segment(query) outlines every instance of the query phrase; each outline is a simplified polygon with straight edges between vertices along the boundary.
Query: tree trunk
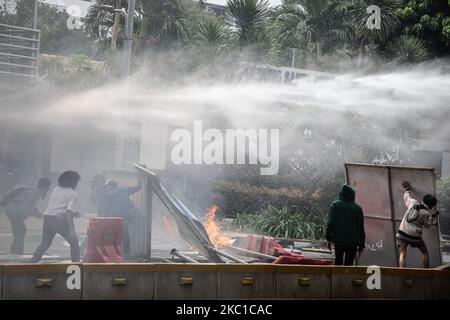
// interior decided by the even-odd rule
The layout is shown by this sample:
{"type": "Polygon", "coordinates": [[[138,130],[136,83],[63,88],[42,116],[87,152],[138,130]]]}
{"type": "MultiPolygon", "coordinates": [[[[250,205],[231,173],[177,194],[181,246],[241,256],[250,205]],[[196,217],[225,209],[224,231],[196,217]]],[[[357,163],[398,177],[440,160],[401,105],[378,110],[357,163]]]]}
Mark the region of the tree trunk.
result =
{"type": "Polygon", "coordinates": [[[363,66],[363,60],[365,53],[365,47],[363,42],[361,42],[358,47],[357,65],[358,69],[359,68],[363,66]]]}
{"type": "MultiPolygon", "coordinates": [[[[114,24],[112,29],[111,48],[112,50],[116,50],[117,44],[117,40],[120,28],[120,23],[121,13],[117,12],[116,14],[115,12],[115,19],[114,24]]],[[[116,0],[115,3],[115,8],[120,10],[121,8],[121,0],[116,0]]]]}
{"type": "Polygon", "coordinates": [[[320,65],[322,54],[322,49],[320,40],[317,40],[315,46],[316,44],[316,61],[318,65],[320,65]]]}

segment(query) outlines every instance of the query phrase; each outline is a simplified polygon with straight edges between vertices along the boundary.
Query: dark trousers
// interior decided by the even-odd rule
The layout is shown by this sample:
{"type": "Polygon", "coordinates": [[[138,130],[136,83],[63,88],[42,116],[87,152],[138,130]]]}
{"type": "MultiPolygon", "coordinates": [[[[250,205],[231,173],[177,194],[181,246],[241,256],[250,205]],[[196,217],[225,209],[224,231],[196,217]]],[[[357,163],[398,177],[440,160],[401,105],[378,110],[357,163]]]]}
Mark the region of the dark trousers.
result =
{"type": "Polygon", "coordinates": [[[26,232],[27,230],[24,222],[25,220],[24,218],[20,216],[15,213],[7,213],[7,216],[11,224],[13,236],[13,240],[12,244],[10,248],[10,253],[13,254],[23,254],[24,248],[24,243],[26,232]]]}
{"type": "Polygon", "coordinates": [[[36,250],[31,260],[32,263],[35,263],[39,262],[46,251],[51,245],[52,241],[56,234],[60,234],[70,245],[71,256],[72,262],[80,262],[80,252],[79,243],[76,234],[72,232],[68,221],[66,217],[62,216],[45,216],[44,220],[42,242],[36,250]]]}
{"type": "Polygon", "coordinates": [[[335,265],[343,265],[350,266],[354,264],[354,262],[357,250],[357,246],[355,245],[343,245],[335,244],[335,265]]]}

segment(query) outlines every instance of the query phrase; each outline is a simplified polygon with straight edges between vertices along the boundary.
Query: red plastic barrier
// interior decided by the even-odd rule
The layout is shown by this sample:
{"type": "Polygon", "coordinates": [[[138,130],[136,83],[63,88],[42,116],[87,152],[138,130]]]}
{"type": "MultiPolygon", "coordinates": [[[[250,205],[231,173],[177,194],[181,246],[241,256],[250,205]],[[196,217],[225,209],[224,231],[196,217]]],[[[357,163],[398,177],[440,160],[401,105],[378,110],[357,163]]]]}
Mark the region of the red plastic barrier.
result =
{"type": "Polygon", "coordinates": [[[282,247],[275,239],[271,237],[267,237],[259,235],[250,235],[245,239],[240,239],[238,243],[235,244],[236,246],[246,248],[246,249],[277,257],[277,259],[271,263],[276,264],[292,264],[315,265],[328,265],[332,264],[332,261],[324,259],[312,259],[306,258],[301,254],[292,252],[282,247]]]}
{"type": "Polygon", "coordinates": [[[166,233],[174,239],[178,238],[175,232],[171,226],[166,216],[164,215],[163,214],[162,220],[163,226],[166,233]]]}
{"type": "Polygon", "coordinates": [[[278,260],[273,261],[273,264],[292,264],[311,265],[331,265],[333,261],[322,259],[309,259],[299,255],[295,255],[297,256],[281,256],[276,259],[278,260]]]}
{"type": "Polygon", "coordinates": [[[87,235],[88,239],[87,244],[87,250],[82,262],[99,263],[118,263],[124,261],[122,252],[123,230],[123,223],[122,218],[114,217],[98,217],[94,218],[90,218],[87,235]]]}
{"type": "Polygon", "coordinates": [[[274,251],[275,253],[273,242],[275,242],[273,238],[267,237],[262,237],[261,246],[259,252],[269,255],[274,255],[274,251]]]}

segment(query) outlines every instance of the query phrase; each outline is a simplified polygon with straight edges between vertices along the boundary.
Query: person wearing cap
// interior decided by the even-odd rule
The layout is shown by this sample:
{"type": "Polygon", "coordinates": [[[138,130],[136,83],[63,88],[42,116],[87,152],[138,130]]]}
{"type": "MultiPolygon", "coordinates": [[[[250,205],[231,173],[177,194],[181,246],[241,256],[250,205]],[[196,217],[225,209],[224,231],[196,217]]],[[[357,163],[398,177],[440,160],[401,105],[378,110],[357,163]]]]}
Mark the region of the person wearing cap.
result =
{"type": "Polygon", "coordinates": [[[141,181],[139,181],[138,185],[131,187],[121,187],[115,180],[108,180],[105,185],[105,192],[106,202],[105,211],[107,216],[112,217],[123,217],[123,249],[125,254],[130,254],[130,245],[129,228],[133,221],[136,215],[136,210],[131,200],[131,196],[141,190],[142,186],[141,181]]]}
{"type": "Polygon", "coordinates": [[[429,254],[425,243],[422,238],[423,228],[428,228],[432,225],[437,224],[437,216],[441,213],[437,207],[437,199],[433,196],[429,194],[425,195],[421,202],[413,198],[411,184],[407,181],[402,181],[401,186],[405,189],[404,196],[404,201],[407,208],[396,235],[397,245],[400,249],[399,262],[399,266],[403,269],[406,265],[406,261],[407,247],[418,248],[422,254],[422,262],[424,268],[429,268],[429,254]]]}
{"type": "Polygon", "coordinates": [[[13,190],[10,193],[6,194],[0,204],[4,206],[4,210],[11,224],[13,236],[13,240],[9,253],[22,255],[24,250],[24,242],[27,230],[25,223],[25,220],[29,217],[36,217],[40,218],[42,215],[36,207],[39,201],[45,198],[51,185],[50,179],[42,178],[38,182],[36,188],[30,188],[20,187],[13,190]]]}
{"type": "Polygon", "coordinates": [[[339,200],[334,201],[329,208],[328,219],[326,231],[327,246],[331,250],[333,242],[335,246],[335,265],[353,265],[357,252],[361,255],[365,247],[365,240],[364,217],[363,210],[355,201],[355,193],[354,189],[347,185],[343,185],[342,189],[339,195],[339,200]]]}

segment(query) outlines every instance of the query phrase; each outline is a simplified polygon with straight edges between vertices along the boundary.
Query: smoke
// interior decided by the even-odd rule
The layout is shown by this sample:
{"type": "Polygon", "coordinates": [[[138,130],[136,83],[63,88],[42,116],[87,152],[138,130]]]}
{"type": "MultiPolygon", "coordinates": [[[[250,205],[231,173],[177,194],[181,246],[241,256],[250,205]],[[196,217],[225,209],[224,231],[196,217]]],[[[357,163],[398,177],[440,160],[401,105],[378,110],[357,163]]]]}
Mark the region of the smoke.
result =
{"type": "MultiPolygon", "coordinates": [[[[442,67],[417,66],[411,69],[368,75],[345,74],[322,80],[313,80],[307,77],[296,80],[289,84],[282,84],[244,81],[215,83],[211,85],[194,83],[180,87],[157,86],[149,87],[138,78],[125,83],[121,82],[48,100],[42,102],[28,101],[23,107],[15,103],[2,106],[1,120],[19,120],[24,124],[29,123],[50,126],[78,126],[82,123],[91,125],[103,130],[117,130],[116,125],[128,117],[147,116],[176,125],[199,119],[221,117],[228,120],[233,126],[242,127],[262,126],[278,121],[288,121],[287,117],[293,116],[309,107],[314,113],[318,110],[328,112],[329,118],[318,118],[313,120],[333,125],[334,118],[338,113],[352,112],[369,117],[382,115],[385,120],[413,117],[417,114],[432,114],[438,112],[448,111],[450,76],[449,72],[444,72],[442,67]]],[[[312,120],[307,118],[299,121],[306,123],[312,120]]]]}
{"type": "MultiPolygon", "coordinates": [[[[371,162],[377,153],[399,149],[410,151],[421,137],[450,140],[450,132],[446,121],[449,115],[450,82],[449,63],[445,61],[424,64],[413,67],[362,75],[357,73],[336,74],[328,78],[319,79],[306,76],[289,83],[282,83],[255,81],[245,77],[232,80],[228,77],[205,77],[205,70],[181,73],[175,73],[169,58],[165,60],[158,55],[158,70],[165,70],[174,80],[158,81],[158,71],[142,69],[127,81],[111,80],[110,84],[82,91],[78,90],[72,92],[53,90],[50,95],[38,95],[13,101],[3,101],[0,116],[1,127],[12,127],[16,130],[38,128],[69,135],[91,137],[94,146],[98,133],[111,137],[118,134],[139,137],[135,123],[154,123],[166,125],[170,129],[181,127],[191,128],[195,120],[202,120],[206,128],[280,129],[281,136],[280,147],[281,160],[295,167],[295,163],[307,163],[329,173],[335,173],[341,170],[344,161],[371,162]]],[[[117,168],[110,160],[113,156],[100,156],[103,149],[93,147],[78,153],[88,156],[94,151],[99,153],[97,160],[84,164],[87,176],[92,176],[96,170],[117,168]]],[[[154,133],[151,128],[147,134],[156,135],[161,126],[155,126],[154,133]]],[[[153,148],[145,145],[141,143],[140,148],[153,148]]],[[[71,154],[77,155],[77,150],[70,150],[71,154]]],[[[86,148],[77,144],[73,148],[86,148]]],[[[138,160],[131,157],[129,163],[138,160]]],[[[53,152],[66,152],[62,149],[53,152]]]]}
{"type": "MultiPolygon", "coordinates": [[[[132,148],[125,148],[118,165],[113,137],[120,136],[139,140],[141,127],[135,125],[158,124],[145,131],[151,136],[160,136],[161,125],[168,127],[167,137],[161,139],[161,144],[168,144],[168,150],[162,151],[170,155],[170,130],[181,127],[191,128],[195,120],[202,120],[205,128],[280,129],[280,161],[289,166],[300,176],[305,172],[302,183],[306,185],[318,177],[342,172],[344,161],[371,162],[380,152],[402,150],[401,160],[407,161],[420,138],[450,140],[448,121],[450,113],[450,80],[449,63],[444,61],[364,75],[349,72],[322,79],[304,77],[289,83],[264,82],[226,76],[205,76],[207,68],[191,73],[176,73],[169,60],[158,56],[158,68],[143,69],[127,81],[110,80],[109,84],[86,90],[59,90],[57,86],[45,94],[35,92],[18,98],[1,101],[0,124],[2,156],[2,167],[17,166],[25,181],[32,185],[40,176],[70,168],[80,171],[83,179],[79,188],[84,212],[93,208],[89,201],[89,179],[103,170],[121,169],[132,170],[131,164],[139,161],[139,149],[153,149],[155,145],[146,145],[143,139],[132,148]],[[43,133],[52,135],[50,147],[29,138],[43,133]],[[165,70],[174,80],[159,81],[157,70],[165,70]],[[16,148],[23,148],[7,161],[7,153],[16,148]],[[11,142],[15,136],[20,136],[22,132],[28,132],[21,141],[11,142]],[[42,157],[40,150],[49,153],[42,157]],[[71,139],[57,140],[64,136],[71,139]],[[308,171],[305,167],[315,168],[308,171]],[[105,146],[105,141],[112,145],[105,146]]],[[[223,173],[216,167],[205,171],[205,167],[183,166],[171,176],[174,166],[170,165],[164,181],[170,190],[178,194],[186,192],[181,198],[194,213],[202,217],[213,199],[211,183],[222,177],[223,173]],[[184,185],[180,170],[196,179],[197,185],[184,185]]],[[[162,231],[155,240],[164,238],[167,245],[180,247],[180,242],[168,241],[162,231]]],[[[156,208],[157,215],[164,212],[164,208],[156,208]]],[[[227,68],[221,65],[219,71],[227,68]]],[[[162,149],[154,149],[156,154],[162,149]]]]}
{"type": "MultiPolygon", "coordinates": [[[[450,77],[447,63],[421,65],[408,69],[365,75],[348,73],[334,76],[328,79],[314,80],[309,77],[300,78],[289,84],[257,82],[248,80],[232,81],[218,81],[208,84],[189,75],[190,83],[169,85],[165,83],[159,85],[153,81],[146,81],[148,73],[140,74],[126,82],[118,82],[89,90],[45,98],[3,104],[0,119],[2,125],[16,123],[23,127],[68,128],[76,129],[90,128],[108,133],[126,132],[130,130],[129,123],[144,120],[167,124],[171,127],[191,127],[194,120],[202,120],[212,128],[231,128],[280,129],[285,139],[281,148],[291,149],[291,143],[297,144],[299,136],[306,132],[316,137],[327,137],[332,140],[331,133],[335,135],[334,139],[344,139],[349,135],[360,135],[362,139],[351,139],[351,143],[364,145],[367,131],[376,134],[376,140],[370,143],[380,143],[380,147],[390,148],[402,142],[398,135],[392,135],[393,130],[401,128],[417,128],[423,134],[442,139],[449,138],[449,127],[441,123],[449,113],[450,77]]],[[[170,73],[169,64],[166,60],[167,69],[170,73]]]]}

